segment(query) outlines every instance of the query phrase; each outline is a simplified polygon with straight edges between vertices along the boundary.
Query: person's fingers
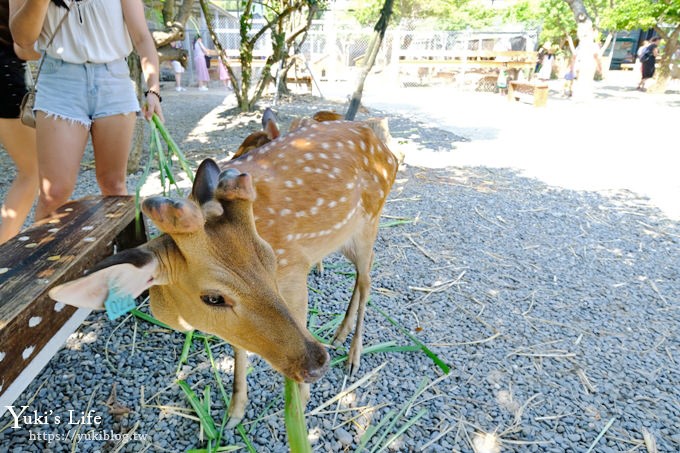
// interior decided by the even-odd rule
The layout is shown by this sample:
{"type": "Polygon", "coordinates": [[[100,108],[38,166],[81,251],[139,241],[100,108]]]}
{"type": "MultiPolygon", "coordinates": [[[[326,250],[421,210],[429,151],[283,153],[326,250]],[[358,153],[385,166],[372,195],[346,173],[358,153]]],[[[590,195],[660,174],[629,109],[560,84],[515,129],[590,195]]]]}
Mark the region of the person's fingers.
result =
{"type": "Polygon", "coordinates": [[[162,109],[160,105],[161,104],[158,104],[155,112],[162,123],[164,123],[164,117],[162,109]]]}

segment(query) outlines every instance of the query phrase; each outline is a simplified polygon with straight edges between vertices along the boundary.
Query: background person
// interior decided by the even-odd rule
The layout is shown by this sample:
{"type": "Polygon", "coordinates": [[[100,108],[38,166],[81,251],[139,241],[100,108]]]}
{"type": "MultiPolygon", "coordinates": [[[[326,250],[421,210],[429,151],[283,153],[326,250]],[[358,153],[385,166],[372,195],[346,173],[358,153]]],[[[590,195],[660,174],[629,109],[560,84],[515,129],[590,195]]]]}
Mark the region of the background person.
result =
{"type": "MultiPolygon", "coordinates": [[[[181,81],[182,75],[185,71],[185,69],[179,61],[174,60],[170,62],[173,69],[175,80],[175,90],[179,92],[182,91],[186,91],[186,88],[182,87],[181,81]]],[[[179,42],[173,42],[171,47],[178,48],[183,48],[179,42]]]]}
{"type": "Polygon", "coordinates": [[[175,90],[179,92],[182,91],[186,91],[186,88],[182,87],[181,81],[182,75],[185,71],[184,67],[183,67],[179,61],[173,60],[171,63],[174,72],[175,82],[175,90]]]}
{"type": "Polygon", "coordinates": [[[225,88],[229,89],[231,88],[230,79],[231,81],[228,71],[226,67],[223,63],[221,57],[218,57],[219,77],[219,78],[221,82],[225,88]]]}
{"type": "Polygon", "coordinates": [[[646,82],[654,76],[655,72],[656,59],[658,56],[658,46],[661,38],[657,36],[650,40],[650,43],[645,48],[640,57],[641,69],[641,79],[637,89],[642,91],[646,91],[646,82]]]}
{"type": "Polygon", "coordinates": [[[142,69],[148,89],[142,110],[147,121],[155,112],[162,120],[158,57],[154,42],[147,27],[142,0],[92,0],[84,2],[57,0],[11,0],[10,5],[10,26],[14,41],[24,48],[31,48],[37,40],[37,48],[45,54],[45,60],[38,81],[35,107],[40,191],[35,214],[36,220],[47,217],[70,198],[74,190],[88,138],[91,136],[95,160],[96,179],[103,195],[127,195],[126,167],[139,105],[125,59],[135,47],[140,57],[142,69]],[[59,30],[54,31],[65,14],[69,14],[59,30]],[[46,45],[53,36],[53,45],[46,45]]]}
{"type": "Polygon", "coordinates": [[[29,213],[38,192],[38,175],[35,130],[23,125],[19,119],[21,101],[27,90],[25,79],[25,65],[23,60],[36,60],[40,55],[31,48],[25,49],[13,43],[9,27],[9,2],[3,0],[0,4],[0,142],[7,151],[16,168],[16,175],[7,193],[0,210],[0,244],[4,243],[20,231],[29,213]]]}
{"type": "Polygon", "coordinates": [[[193,58],[196,71],[196,75],[198,83],[198,89],[201,91],[207,91],[208,89],[207,85],[210,79],[208,68],[206,61],[206,56],[210,55],[210,50],[203,45],[202,39],[200,35],[195,38],[193,50],[194,52],[193,58]]]}

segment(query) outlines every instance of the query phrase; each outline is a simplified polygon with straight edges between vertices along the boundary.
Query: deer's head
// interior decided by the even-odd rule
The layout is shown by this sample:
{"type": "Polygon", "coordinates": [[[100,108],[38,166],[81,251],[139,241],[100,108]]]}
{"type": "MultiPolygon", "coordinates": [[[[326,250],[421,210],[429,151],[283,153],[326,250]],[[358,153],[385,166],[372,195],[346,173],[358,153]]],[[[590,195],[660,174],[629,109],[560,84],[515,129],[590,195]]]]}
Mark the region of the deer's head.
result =
{"type": "Polygon", "coordinates": [[[72,305],[101,310],[111,288],[136,297],[148,288],[152,313],[161,321],[180,331],[195,329],[214,334],[234,345],[258,354],[283,374],[299,382],[314,382],[326,371],[329,357],[324,347],[294,320],[278,290],[276,280],[276,262],[273,250],[257,233],[252,210],[255,192],[250,176],[231,169],[222,172],[214,161],[206,160],[199,167],[190,198],[177,200],[163,197],[154,197],[144,200],[142,210],[164,234],[142,246],[124,251],[101,262],[86,276],[55,288],[49,293],[53,299],[72,305]]]}

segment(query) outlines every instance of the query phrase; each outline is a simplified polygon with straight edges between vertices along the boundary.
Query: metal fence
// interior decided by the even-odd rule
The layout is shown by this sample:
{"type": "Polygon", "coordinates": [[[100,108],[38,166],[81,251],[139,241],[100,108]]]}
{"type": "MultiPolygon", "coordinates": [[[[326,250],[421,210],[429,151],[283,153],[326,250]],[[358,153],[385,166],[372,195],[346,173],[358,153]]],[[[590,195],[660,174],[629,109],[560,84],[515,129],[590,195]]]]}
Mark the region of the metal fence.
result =
{"type": "MultiPolygon", "coordinates": [[[[496,49],[501,42],[507,50],[535,50],[537,38],[537,30],[467,31],[422,31],[402,27],[388,30],[373,68],[373,73],[386,75],[401,85],[420,85],[440,83],[460,83],[461,79],[457,73],[473,72],[465,68],[443,70],[437,67],[438,63],[461,53],[496,49]],[[415,59],[422,60],[423,65],[403,64],[415,59]]],[[[351,80],[360,68],[366,56],[373,34],[372,29],[337,23],[331,20],[313,21],[307,38],[299,48],[290,49],[297,57],[294,72],[309,73],[316,81],[336,81],[351,80]]],[[[238,58],[240,40],[238,19],[230,13],[214,15],[213,25],[217,38],[230,58],[238,58]]],[[[190,19],[182,46],[189,51],[189,62],[185,80],[195,85],[195,75],[193,57],[193,41],[200,34],[206,47],[214,47],[202,16],[190,19]]],[[[255,59],[265,60],[271,53],[271,33],[266,33],[257,41],[254,53],[255,59]]],[[[264,22],[254,21],[252,33],[257,32],[264,22]]],[[[258,76],[262,66],[254,65],[254,75],[258,76]]],[[[240,78],[240,67],[234,66],[236,73],[240,78]]]]}

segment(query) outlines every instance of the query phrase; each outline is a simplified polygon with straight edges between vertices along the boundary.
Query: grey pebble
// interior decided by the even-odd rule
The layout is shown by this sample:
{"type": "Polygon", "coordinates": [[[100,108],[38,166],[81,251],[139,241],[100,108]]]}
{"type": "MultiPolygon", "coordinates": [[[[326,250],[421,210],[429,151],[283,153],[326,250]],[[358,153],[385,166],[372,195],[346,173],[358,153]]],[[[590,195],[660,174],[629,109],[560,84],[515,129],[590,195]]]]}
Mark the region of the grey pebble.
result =
{"type": "Polygon", "coordinates": [[[339,428],[335,430],[335,438],[344,446],[348,446],[352,444],[353,442],[353,437],[349,432],[342,428],[339,428]]]}

